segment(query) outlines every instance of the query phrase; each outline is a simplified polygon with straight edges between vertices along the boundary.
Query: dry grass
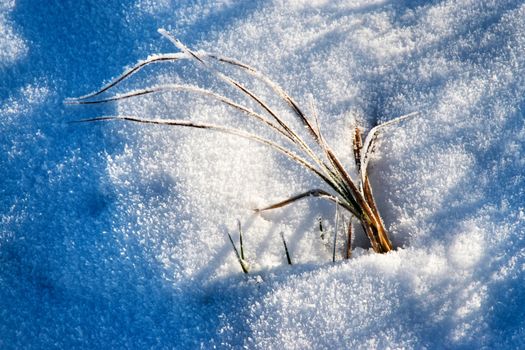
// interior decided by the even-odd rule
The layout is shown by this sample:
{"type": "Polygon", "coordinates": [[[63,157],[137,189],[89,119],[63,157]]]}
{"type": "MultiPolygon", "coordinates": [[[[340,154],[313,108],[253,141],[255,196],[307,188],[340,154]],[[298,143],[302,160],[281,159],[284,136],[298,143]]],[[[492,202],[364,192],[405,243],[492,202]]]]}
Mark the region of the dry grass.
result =
{"type": "MultiPolygon", "coordinates": [[[[214,99],[232,108],[241,114],[258,122],[270,129],[292,147],[284,146],[279,143],[246,131],[221,125],[174,119],[149,119],[132,116],[106,116],[78,121],[87,122],[118,120],[140,123],[196,128],[221,132],[249,139],[269,146],[316,175],[325,185],[327,189],[311,189],[280,202],[255,210],[262,211],[280,208],[305,197],[316,197],[333,202],[353,215],[359,221],[370,241],[373,250],[378,253],[385,253],[394,249],[374,199],[367,169],[369,160],[378,134],[384,128],[416,114],[412,113],[377,126],[370,130],[363,142],[362,133],[359,128],[354,129],[353,148],[358,177],[354,180],[323,137],[315,110],[310,118],[280,86],[252,67],[232,59],[211,54],[194,52],[164,30],[158,30],[161,34],[170,40],[181,52],[173,54],[156,55],[142,61],[96,92],[76,98],[65,100],[69,104],[92,104],[103,103],[166,91],[185,91],[214,99]],[[100,96],[146,66],[160,62],[174,62],[180,60],[193,60],[225,83],[233,87],[254,102],[260,111],[253,110],[222,95],[193,85],[175,84],[160,85],[100,99],[100,96]],[[266,84],[288,107],[290,111],[306,129],[315,149],[263,99],[240,82],[218,70],[212,63],[236,68],[266,84]]],[[[352,226],[349,222],[346,257],[350,257],[352,226]]],[[[230,235],[231,242],[245,273],[244,259],[237,250],[230,235]]]]}

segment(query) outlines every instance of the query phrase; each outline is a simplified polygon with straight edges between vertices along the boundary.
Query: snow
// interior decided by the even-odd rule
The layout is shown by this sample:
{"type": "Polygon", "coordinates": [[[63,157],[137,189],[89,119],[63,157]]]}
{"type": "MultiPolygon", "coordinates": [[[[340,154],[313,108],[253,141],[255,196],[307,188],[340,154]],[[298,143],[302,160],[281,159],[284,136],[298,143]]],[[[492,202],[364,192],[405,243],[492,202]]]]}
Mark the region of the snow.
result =
{"type": "MultiPolygon", "coordinates": [[[[50,4],[21,1],[0,1],[0,114],[1,136],[0,275],[0,348],[251,348],[257,349],[392,348],[496,348],[525,348],[525,240],[524,187],[525,5],[520,1],[267,1],[263,2],[138,0],[95,2],[66,1],[50,4]],[[279,141],[271,132],[214,101],[187,93],[161,93],[98,106],[64,106],[62,100],[96,90],[138,61],[155,54],[178,51],[156,31],[164,27],[193,49],[213,52],[245,62],[275,80],[310,113],[310,96],[314,98],[323,134],[352,172],[352,129],[357,123],[367,128],[417,110],[420,115],[389,127],[382,133],[370,163],[370,175],[379,208],[397,250],[382,256],[371,252],[361,232],[355,239],[352,259],[342,260],[344,236],[338,238],[337,261],[332,263],[334,205],[311,198],[279,210],[258,214],[250,210],[323,185],[309,173],[263,145],[215,132],[117,122],[73,124],[69,121],[103,115],[184,118],[242,128],[279,141]],[[238,242],[237,219],[241,220],[250,274],[243,275],[226,233],[238,242]],[[287,265],[280,234],[284,232],[294,265],[287,265]],[[319,231],[318,217],[322,218],[325,237],[319,231]]],[[[193,83],[257,108],[209,71],[191,62],[153,64],[113,89],[116,93],[163,83],[193,83]]],[[[268,99],[280,113],[292,117],[265,85],[235,70],[216,65],[268,99]]]]}
{"type": "Polygon", "coordinates": [[[23,57],[26,53],[27,47],[22,38],[15,33],[17,32],[13,29],[12,24],[8,17],[14,6],[14,1],[2,0],[0,3],[0,31],[2,35],[0,39],[0,68],[10,64],[17,60],[17,58],[23,57]]]}

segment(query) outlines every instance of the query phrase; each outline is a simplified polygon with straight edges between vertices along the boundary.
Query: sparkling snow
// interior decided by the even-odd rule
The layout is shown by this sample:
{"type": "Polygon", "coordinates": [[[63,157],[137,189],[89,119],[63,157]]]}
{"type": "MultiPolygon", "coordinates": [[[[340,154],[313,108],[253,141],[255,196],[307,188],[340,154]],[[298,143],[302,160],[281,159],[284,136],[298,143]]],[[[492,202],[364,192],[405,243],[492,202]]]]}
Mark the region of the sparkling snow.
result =
{"type": "MultiPolygon", "coordinates": [[[[45,4],[0,0],[0,122],[1,126],[0,333],[0,348],[147,348],[362,349],[525,348],[525,176],[525,6],[522,1],[233,1],[110,0],[103,3],[71,0],[45,4]],[[268,213],[254,214],[253,209],[323,185],[304,170],[260,144],[214,132],[116,122],[73,124],[68,122],[101,115],[184,118],[242,128],[278,140],[265,129],[211,100],[186,93],[163,93],[97,106],[67,106],[62,100],[96,90],[129,67],[152,54],[178,51],[155,31],[164,27],[193,49],[217,53],[250,64],[276,81],[310,113],[310,96],[314,99],[324,136],[352,171],[352,129],[357,123],[367,128],[417,110],[420,115],[384,130],[370,164],[370,174],[379,208],[397,250],[383,256],[370,252],[365,238],[357,235],[352,260],[342,260],[344,236],[338,238],[337,261],[332,263],[334,205],[311,198],[268,213]],[[242,222],[246,257],[252,271],[243,275],[226,233],[238,241],[236,219],[242,222]],[[286,237],[294,265],[287,265],[280,233],[286,237]],[[322,218],[325,238],[319,230],[318,217],[322,218]]],[[[256,107],[192,61],[151,65],[113,89],[118,93],[162,83],[193,83],[256,107]]],[[[265,86],[233,69],[221,67],[269,100],[285,115],[287,109],[265,86]]]]}

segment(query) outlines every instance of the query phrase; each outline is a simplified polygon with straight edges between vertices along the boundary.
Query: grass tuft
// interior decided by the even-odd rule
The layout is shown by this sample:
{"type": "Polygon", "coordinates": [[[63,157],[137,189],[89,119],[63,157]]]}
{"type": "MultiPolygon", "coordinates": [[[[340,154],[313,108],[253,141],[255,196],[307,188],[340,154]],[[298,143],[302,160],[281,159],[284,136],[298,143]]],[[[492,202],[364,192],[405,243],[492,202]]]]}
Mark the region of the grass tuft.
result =
{"type": "MultiPolygon", "coordinates": [[[[323,137],[314,103],[310,100],[312,117],[304,112],[296,101],[271,79],[250,66],[230,58],[208,53],[194,52],[165,30],[159,29],[160,33],[178,48],[181,52],[152,56],[136,64],[99,90],[80,97],[66,99],[65,104],[93,104],[106,103],[151,94],[183,91],[211,98],[223,103],[247,118],[254,120],[273,131],[280,141],[274,141],[246,131],[225,126],[178,119],[157,119],[139,118],[135,116],[104,116],[76,121],[85,123],[104,121],[125,121],[146,124],[185,127],[225,133],[248,139],[270,147],[317,176],[327,189],[312,189],[276,203],[255,210],[259,212],[281,208],[304,198],[314,197],[330,201],[350,213],[359,221],[370,241],[373,250],[378,253],[385,253],[394,249],[374,199],[367,169],[378,136],[383,129],[417,114],[417,111],[373,127],[364,139],[360,128],[354,129],[353,142],[353,149],[357,172],[356,179],[352,178],[337,156],[323,137]],[[174,84],[160,85],[106,97],[101,96],[148,65],[164,62],[177,62],[182,60],[191,60],[252,101],[258,110],[253,110],[222,95],[193,85],[174,84]],[[306,129],[309,142],[263,99],[240,82],[234,79],[216,67],[226,66],[239,70],[267,85],[287,107],[289,111],[306,129]]],[[[229,233],[228,235],[244,272],[248,271],[243,252],[241,227],[238,223],[242,251],[239,253],[229,233]]],[[[347,232],[347,246],[351,247],[351,222],[347,232]]],[[[333,262],[335,259],[336,231],[334,235],[333,262]]],[[[319,222],[321,235],[325,235],[319,222]]],[[[346,257],[350,255],[347,247],[346,257]]]]}

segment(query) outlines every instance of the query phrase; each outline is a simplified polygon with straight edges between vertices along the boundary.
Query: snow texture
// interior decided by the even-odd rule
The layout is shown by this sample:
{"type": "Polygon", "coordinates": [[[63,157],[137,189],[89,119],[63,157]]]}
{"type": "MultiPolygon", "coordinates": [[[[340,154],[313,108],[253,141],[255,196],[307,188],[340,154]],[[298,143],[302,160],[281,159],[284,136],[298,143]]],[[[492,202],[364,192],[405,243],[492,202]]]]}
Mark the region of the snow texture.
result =
{"type": "MultiPolygon", "coordinates": [[[[0,0],[0,123],[2,130],[0,160],[0,349],[142,348],[361,349],[471,349],[475,348],[516,349],[525,347],[525,176],[525,4],[521,1],[398,1],[372,0],[350,1],[132,0],[36,2],[0,0]],[[275,135],[227,107],[194,94],[169,92],[95,106],[67,106],[61,101],[96,90],[129,67],[150,55],[178,51],[156,31],[164,27],[193,49],[217,53],[250,64],[277,82],[309,112],[313,96],[324,135],[352,172],[352,129],[357,124],[369,128],[415,110],[420,115],[389,127],[381,134],[369,168],[378,206],[397,250],[382,256],[371,252],[361,231],[355,234],[353,259],[343,260],[344,234],[338,238],[337,261],[332,263],[334,205],[311,198],[268,213],[254,214],[252,210],[324,184],[306,171],[265,146],[244,139],[208,131],[115,122],[73,124],[68,122],[103,115],[180,118],[238,127],[281,142],[275,135]],[[238,242],[237,219],[241,220],[250,274],[243,275],[226,233],[238,242]],[[287,265],[280,233],[285,235],[294,265],[287,265]],[[325,229],[319,232],[319,217],[325,229]]],[[[153,64],[113,89],[115,93],[163,83],[190,83],[222,93],[253,108],[257,107],[196,62],[153,64]]],[[[234,69],[214,64],[269,100],[295,126],[299,125],[266,86],[234,69]]]]}
{"type": "Polygon", "coordinates": [[[0,38],[0,68],[1,68],[12,63],[24,55],[27,50],[27,47],[23,40],[18,36],[12,26],[9,16],[14,6],[14,1],[2,0],[0,3],[0,31],[2,34],[0,38]]]}

